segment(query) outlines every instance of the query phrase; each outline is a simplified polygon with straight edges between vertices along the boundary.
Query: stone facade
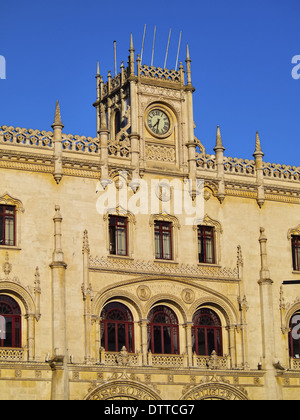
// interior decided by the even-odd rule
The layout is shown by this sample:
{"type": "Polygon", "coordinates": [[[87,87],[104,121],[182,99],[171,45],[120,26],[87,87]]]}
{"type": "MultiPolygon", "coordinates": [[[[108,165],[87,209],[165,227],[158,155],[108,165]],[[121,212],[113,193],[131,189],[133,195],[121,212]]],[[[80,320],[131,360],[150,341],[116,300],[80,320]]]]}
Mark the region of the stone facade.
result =
{"type": "MultiPolygon", "coordinates": [[[[51,132],[0,126],[0,207],[14,209],[13,239],[8,243],[3,232],[0,248],[0,317],[12,298],[21,311],[12,316],[21,321],[19,345],[7,347],[3,335],[0,350],[0,375],[1,399],[66,399],[77,400],[134,399],[138,400],[261,399],[298,399],[300,387],[300,358],[290,350],[291,319],[300,309],[300,272],[292,256],[292,238],[300,236],[300,168],[265,162],[258,133],[253,144],[253,160],[226,157],[219,126],[214,155],[209,155],[194,134],[193,92],[189,51],[185,67],[181,64],[177,72],[142,65],[131,40],[128,65],[114,78],[109,74],[106,84],[97,70],[97,99],[94,105],[97,115],[97,138],[89,138],[65,134],[58,103],[51,132]],[[97,202],[113,181],[119,192],[126,190],[129,198],[138,201],[140,179],[148,183],[153,180],[192,181],[190,195],[195,201],[197,194],[196,179],[204,180],[204,217],[190,225],[185,224],[185,216],[164,211],[164,193],[159,194],[159,211],[140,214],[123,210],[119,204],[100,215],[97,202]],[[124,346],[113,352],[109,347],[112,342],[126,340],[120,331],[113,340],[105,328],[104,309],[110,304],[120,304],[130,312],[130,328],[131,349],[124,346]],[[194,317],[200,309],[216,315],[221,325],[204,331],[219,331],[218,344],[222,350],[203,353],[196,347],[194,317]],[[157,335],[151,333],[149,314],[157,307],[170,312],[176,320],[171,339],[161,320],[161,346],[172,342],[172,351],[155,351],[157,335]],[[126,218],[126,252],[112,252],[111,216],[126,218]],[[171,256],[158,258],[156,252],[156,222],[171,228],[171,256]],[[199,224],[213,234],[213,259],[199,260],[199,224]],[[168,123],[159,133],[159,123],[146,122],[150,112],[158,109],[168,123]]],[[[172,209],[174,198],[171,188],[169,200],[172,209]]]]}

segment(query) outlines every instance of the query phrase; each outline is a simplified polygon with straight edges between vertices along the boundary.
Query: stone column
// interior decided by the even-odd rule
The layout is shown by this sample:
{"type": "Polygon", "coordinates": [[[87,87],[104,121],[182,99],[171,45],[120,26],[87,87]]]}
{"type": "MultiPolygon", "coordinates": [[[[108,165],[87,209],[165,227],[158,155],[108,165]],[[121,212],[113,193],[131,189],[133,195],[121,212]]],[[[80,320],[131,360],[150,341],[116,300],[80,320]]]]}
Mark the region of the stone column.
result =
{"type": "Polygon", "coordinates": [[[143,359],[143,366],[148,365],[148,336],[147,332],[148,320],[146,319],[142,319],[140,323],[141,329],[141,343],[143,359]]]}

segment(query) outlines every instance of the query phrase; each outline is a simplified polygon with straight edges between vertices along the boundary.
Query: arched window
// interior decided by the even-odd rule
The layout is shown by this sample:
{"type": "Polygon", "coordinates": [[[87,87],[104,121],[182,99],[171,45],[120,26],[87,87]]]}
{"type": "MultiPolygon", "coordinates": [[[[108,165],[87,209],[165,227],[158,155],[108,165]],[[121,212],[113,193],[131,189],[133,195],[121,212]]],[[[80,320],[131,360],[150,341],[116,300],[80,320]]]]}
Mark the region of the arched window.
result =
{"type": "Polygon", "coordinates": [[[114,302],[106,305],[101,314],[101,342],[106,351],[120,352],[124,346],[128,352],[134,352],[134,327],[132,314],[126,306],[120,303],[114,302]]]}
{"type": "Polygon", "coordinates": [[[5,295],[0,295],[0,347],[21,348],[21,312],[20,308],[18,304],[14,299],[9,296],[5,295]]]}
{"type": "Polygon", "coordinates": [[[297,311],[292,317],[290,321],[289,343],[289,351],[290,357],[299,359],[300,357],[300,311],[297,311]]]}
{"type": "Polygon", "coordinates": [[[178,322],[177,318],[175,314],[170,308],[161,305],[154,308],[150,311],[148,318],[148,349],[154,354],[179,354],[179,333],[178,322]]]}
{"type": "Polygon", "coordinates": [[[193,318],[192,338],[193,346],[193,351],[198,355],[206,356],[210,356],[215,349],[218,356],[222,356],[222,329],[220,320],[217,314],[209,308],[198,309],[193,318]]]}

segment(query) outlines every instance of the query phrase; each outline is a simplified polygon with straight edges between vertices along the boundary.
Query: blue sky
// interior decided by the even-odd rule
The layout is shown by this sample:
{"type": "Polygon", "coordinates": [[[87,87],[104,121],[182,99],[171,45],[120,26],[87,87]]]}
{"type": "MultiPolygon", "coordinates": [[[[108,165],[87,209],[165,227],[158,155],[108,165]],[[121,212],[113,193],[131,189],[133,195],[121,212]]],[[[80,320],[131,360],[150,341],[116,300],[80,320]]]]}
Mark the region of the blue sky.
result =
{"type": "Polygon", "coordinates": [[[169,31],[172,31],[167,67],[174,68],[180,31],[182,31],[181,61],[185,60],[187,42],[190,48],[193,84],[196,89],[194,96],[194,116],[196,127],[195,133],[210,154],[215,144],[216,128],[220,124],[226,156],[252,158],[255,142],[255,132],[259,131],[266,161],[299,166],[300,136],[300,80],[294,80],[291,75],[293,56],[300,54],[300,0],[183,0],[143,2],[136,0],[116,0],[112,2],[100,0],[0,0],[0,55],[5,56],[7,79],[0,81],[0,125],[8,125],[45,130],[51,130],[56,99],[60,100],[62,117],[66,133],[96,136],[96,124],[95,111],[92,105],[96,97],[95,73],[97,60],[100,60],[100,70],[106,81],[108,69],[114,71],[113,41],[117,40],[117,54],[118,68],[122,60],[127,61],[131,31],[133,36],[136,53],[141,51],[143,33],[145,23],[147,28],[143,62],[150,65],[154,26],[157,30],[154,65],[163,67],[169,31]]]}

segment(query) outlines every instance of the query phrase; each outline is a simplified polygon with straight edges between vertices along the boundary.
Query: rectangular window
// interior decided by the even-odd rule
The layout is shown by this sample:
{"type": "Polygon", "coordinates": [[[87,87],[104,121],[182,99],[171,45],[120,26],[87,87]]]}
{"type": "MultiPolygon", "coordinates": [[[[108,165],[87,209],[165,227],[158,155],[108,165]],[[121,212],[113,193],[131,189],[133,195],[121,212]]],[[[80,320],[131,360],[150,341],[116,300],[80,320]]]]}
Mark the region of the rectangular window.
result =
{"type": "Polygon", "coordinates": [[[204,263],[215,264],[215,255],[214,232],[214,228],[212,227],[202,226],[198,226],[198,247],[199,261],[200,263],[204,263]]]}
{"type": "Polygon", "coordinates": [[[0,205],[0,245],[11,246],[15,246],[15,211],[15,207],[13,206],[0,205]]]}
{"type": "Polygon", "coordinates": [[[172,223],[168,222],[157,221],[155,224],[155,258],[157,259],[172,260],[172,223]]]}
{"type": "Polygon", "coordinates": [[[292,249],[293,267],[294,271],[300,271],[300,236],[298,236],[294,235],[293,237],[292,235],[292,249]]]}
{"type": "Polygon", "coordinates": [[[110,250],[110,254],[112,255],[127,256],[128,254],[127,222],[127,218],[123,217],[115,216],[110,216],[109,221],[109,230],[110,250]]]}

